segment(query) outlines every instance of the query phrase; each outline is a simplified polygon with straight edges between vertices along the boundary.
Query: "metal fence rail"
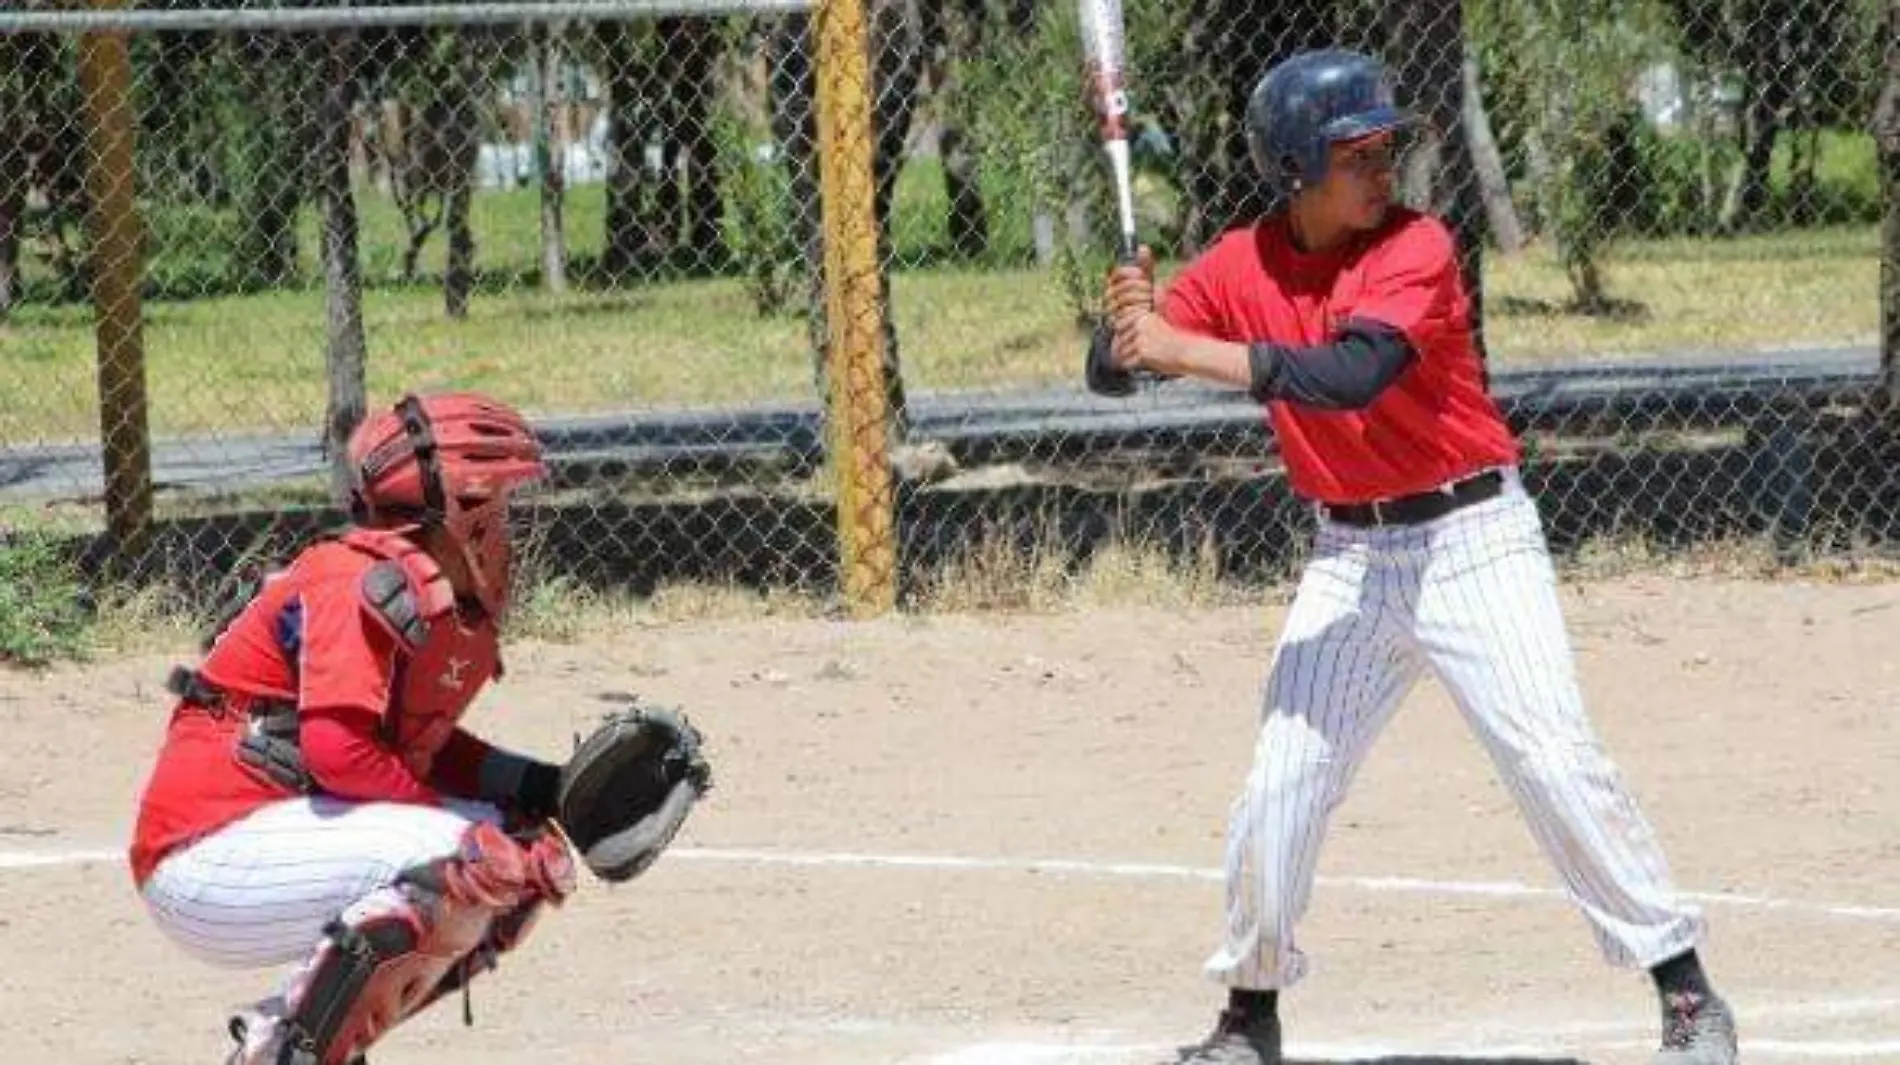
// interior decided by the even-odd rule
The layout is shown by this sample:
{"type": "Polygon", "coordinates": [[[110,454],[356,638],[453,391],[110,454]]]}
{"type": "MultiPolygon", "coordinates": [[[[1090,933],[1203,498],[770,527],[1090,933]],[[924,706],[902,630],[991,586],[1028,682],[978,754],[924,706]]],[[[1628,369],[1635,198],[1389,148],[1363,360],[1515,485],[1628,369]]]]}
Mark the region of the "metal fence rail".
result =
{"type": "MultiPolygon", "coordinates": [[[[1703,358],[1502,370],[1494,378],[1494,392],[1518,431],[1590,436],[1589,425],[1644,432],[1743,425],[1779,410],[1863,403],[1882,381],[1877,350],[1842,348],[1779,353],[1740,361],[1703,358]]],[[[1001,394],[919,394],[912,402],[911,440],[935,445],[953,469],[1031,460],[1056,470],[1122,455],[1191,455],[1241,450],[1265,460],[1275,448],[1257,405],[1242,395],[1179,383],[1132,404],[1060,388],[1001,394]]],[[[536,429],[563,484],[770,469],[776,477],[805,477],[824,466],[823,411],[807,402],[559,417],[537,421],[536,429]]],[[[312,432],[297,436],[217,437],[157,442],[153,475],[161,491],[251,491],[323,477],[327,467],[321,440],[312,432]]],[[[96,499],[104,486],[96,445],[69,444],[18,449],[0,458],[0,502],[96,499]]]]}
{"type": "Polygon", "coordinates": [[[118,33],[185,32],[254,33],[376,29],[390,27],[532,25],[553,23],[803,12],[811,8],[813,0],[546,0],[539,2],[376,4],[311,8],[282,7],[188,9],[103,8],[88,10],[0,10],[0,34],[112,32],[118,33]]]}

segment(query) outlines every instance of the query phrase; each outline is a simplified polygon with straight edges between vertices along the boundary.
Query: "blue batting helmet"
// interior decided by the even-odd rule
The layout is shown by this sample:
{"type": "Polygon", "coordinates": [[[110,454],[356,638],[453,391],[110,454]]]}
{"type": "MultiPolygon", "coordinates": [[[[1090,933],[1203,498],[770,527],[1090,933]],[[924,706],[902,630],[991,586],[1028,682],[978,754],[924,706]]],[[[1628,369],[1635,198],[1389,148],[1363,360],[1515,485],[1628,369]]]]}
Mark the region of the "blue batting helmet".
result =
{"type": "Polygon", "coordinates": [[[1382,64],[1370,56],[1343,49],[1326,49],[1298,54],[1272,67],[1255,87],[1248,102],[1246,120],[1249,149],[1257,169],[1270,185],[1294,191],[1323,181],[1332,144],[1409,126],[1413,116],[1396,105],[1392,85],[1382,64]]]}

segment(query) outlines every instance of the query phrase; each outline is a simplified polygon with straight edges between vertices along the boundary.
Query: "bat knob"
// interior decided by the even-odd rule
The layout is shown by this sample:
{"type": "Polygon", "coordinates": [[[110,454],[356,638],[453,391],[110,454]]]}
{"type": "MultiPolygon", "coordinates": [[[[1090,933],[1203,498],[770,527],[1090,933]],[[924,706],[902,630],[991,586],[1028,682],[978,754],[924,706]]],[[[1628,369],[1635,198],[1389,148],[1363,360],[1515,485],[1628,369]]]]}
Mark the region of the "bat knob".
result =
{"type": "Polygon", "coordinates": [[[1096,328],[1085,358],[1085,382],[1089,392],[1112,398],[1121,398],[1132,394],[1138,389],[1134,372],[1114,366],[1112,360],[1112,333],[1104,326],[1096,328]]]}

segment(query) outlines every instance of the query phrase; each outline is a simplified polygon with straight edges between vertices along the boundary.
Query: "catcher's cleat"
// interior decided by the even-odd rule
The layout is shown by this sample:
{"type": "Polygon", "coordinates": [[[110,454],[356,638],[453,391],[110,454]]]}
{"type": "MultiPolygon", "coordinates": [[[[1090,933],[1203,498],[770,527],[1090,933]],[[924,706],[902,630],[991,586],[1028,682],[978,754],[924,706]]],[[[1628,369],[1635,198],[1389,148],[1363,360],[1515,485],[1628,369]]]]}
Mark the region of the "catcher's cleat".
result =
{"type": "Polygon", "coordinates": [[[1166,1065],[1282,1065],[1280,1022],[1276,1012],[1249,1015],[1230,1008],[1222,1011],[1211,1034],[1200,1043],[1182,1048],[1166,1065]]]}
{"type": "Polygon", "coordinates": [[[1662,1015],[1663,1031],[1661,1045],[1653,1060],[1654,1065],[1734,1065],[1738,1060],[1738,1039],[1733,1013],[1723,999],[1711,993],[1685,992],[1669,992],[1662,997],[1662,1015]]]}
{"type": "MultiPolygon", "coordinates": [[[[227,1030],[238,1045],[226,1059],[225,1065],[317,1065],[319,1059],[307,1047],[290,1043],[285,1038],[289,1033],[281,1015],[282,999],[272,999],[255,1008],[245,1010],[229,1018],[227,1030]]],[[[359,1056],[346,1065],[367,1065],[366,1061],[359,1056]]]]}

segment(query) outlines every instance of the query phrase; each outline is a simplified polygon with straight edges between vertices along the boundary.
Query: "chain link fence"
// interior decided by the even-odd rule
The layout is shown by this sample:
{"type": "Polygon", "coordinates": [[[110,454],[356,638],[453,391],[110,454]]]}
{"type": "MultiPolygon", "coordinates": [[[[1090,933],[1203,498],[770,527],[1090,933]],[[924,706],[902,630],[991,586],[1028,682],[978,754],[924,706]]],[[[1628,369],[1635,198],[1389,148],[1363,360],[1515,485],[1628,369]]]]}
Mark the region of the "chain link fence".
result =
{"type": "MultiPolygon", "coordinates": [[[[1084,88],[1074,6],[1026,0],[599,3],[118,8],[12,4],[0,16],[0,524],[86,544],[92,564],[202,591],[247,560],[272,558],[337,520],[328,442],[406,389],[478,388],[524,407],[543,431],[557,477],[523,516],[537,574],[644,593],[668,579],[788,586],[875,610],[903,601],[975,551],[1051,552],[1078,564],[1107,544],[1140,545],[1239,579],[1282,574],[1311,517],[1285,490],[1259,409],[1243,397],[1175,383],[1120,401],[1086,393],[1080,365],[1115,242],[1115,212],[1084,88]]],[[[1441,214],[1461,239],[1493,388],[1529,450],[1525,471],[1562,550],[1601,539],[1663,545],[1769,537],[1786,551],[1888,551],[1900,512],[1887,371],[1900,343],[1900,4],[1892,0],[1473,0],[1462,5],[1335,0],[1126,0],[1139,228],[1167,271],[1265,206],[1239,128],[1245,97],[1269,64],[1303,48],[1342,44],[1384,56],[1406,101],[1429,120],[1404,161],[1404,198],[1441,214]]]]}

